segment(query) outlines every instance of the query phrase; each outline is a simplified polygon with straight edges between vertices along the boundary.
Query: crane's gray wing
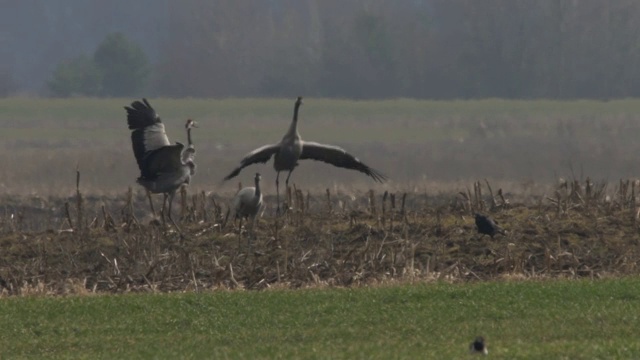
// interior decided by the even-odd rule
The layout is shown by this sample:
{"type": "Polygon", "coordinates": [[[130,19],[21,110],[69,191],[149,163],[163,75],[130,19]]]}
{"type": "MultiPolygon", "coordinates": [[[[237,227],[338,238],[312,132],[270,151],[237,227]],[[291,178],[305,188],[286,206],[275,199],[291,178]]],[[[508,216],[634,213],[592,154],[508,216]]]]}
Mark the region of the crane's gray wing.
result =
{"type": "Polygon", "coordinates": [[[326,162],[335,166],[359,171],[371,177],[376,181],[382,183],[388,178],[376,170],[366,165],[354,156],[348,153],[343,149],[337,146],[321,144],[314,142],[303,142],[302,152],[300,158],[301,160],[305,159],[309,159],[326,162]]]}
{"type": "Polygon", "coordinates": [[[143,167],[143,159],[149,155],[149,153],[171,144],[165,132],[165,128],[158,115],[145,98],[143,102],[135,101],[129,106],[124,107],[127,112],[127,121],[129,129],[133,130],[131,138],[134,154],[140,170],[144,172],[143,167]]]}
{"type": "Polygon", "coordinates": [[[280,143],[276,144],[271,144],[263,146],[252,151],[246,155],[241,161],[239,166],[234,169],[231,173],[224,178],[225,181],[230,179],[238,175],[243,168],[252,164],[260,163],[264,163],[268,161],[280,148],[280,143]]]}
{"type": "Polygon", "coordinates": [[[143,160],[143,165],[141,169],[141,177],[147,179],[153,179],[164,173],[178,172],[183,165],[182,157],[184,145],[180,143],[176,143],[175,145],[166,146],[156,150],[147,153],[143,160]]]}

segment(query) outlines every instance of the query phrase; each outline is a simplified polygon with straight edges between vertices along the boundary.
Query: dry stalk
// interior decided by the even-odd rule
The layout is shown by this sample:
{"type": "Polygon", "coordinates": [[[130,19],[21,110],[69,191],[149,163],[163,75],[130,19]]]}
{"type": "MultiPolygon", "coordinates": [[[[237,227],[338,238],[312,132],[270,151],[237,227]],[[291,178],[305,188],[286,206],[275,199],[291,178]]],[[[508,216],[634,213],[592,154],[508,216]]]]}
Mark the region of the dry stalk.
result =
{"type": "Polygon", "coordinates": [[[472,214],[473,212],[472,204],[471,203],[471,199],[468,194],[469,194],[469,190],[467,187],[467,193],[466,193],[462,191],[457,194],[461,197],[457,197],[456,200],[460,202],[465,213],[467,213],[472,214]]]}
{"type": "Polygon", "coordinates": [[[70,210],[70,206],[68,202],[65,202],[65,210],[66,220],[68,223],[70,228],[73,229],[73,223],[71,217],[70,210]]]}
{"type": "Polygon", "coordinates": [[[289,243],[289,237],[286,237],[285,240],[284,262],[284,273],[286,274],[288,273],[289,265],[289,250],[290,252],[289,243]]]}
{"type": "Polygon", "coordinates": [[[293,212],[295,216],[295,221],[297,224],[297,226],[301,226],[303,224],[303,220],[305,208],[304,201],[304,196],[301,189],[298,189],[294,183],[293,188],[294,199],[293,204],[294,210],[293,212]]]}
{"type": "Polygon", "coordinates": [[[206,223],[207,221],[208,223],[209,218],[206,205],[206,194],[204,190],[200,192],[200,211],[202,215],[202,221],[206,223]]]}
{"type": "Polygon", "coordinates": [[[326,190],[326,194],[327,204],[328,214],[331,214],[333,210],[332,211],[332,206],[330,190],[328,187],[326,190]]]}
{"type": "Polygon", "coordinates": [[[300,210],[300,202],[298,196],[298,190],[296,184],[294,183],[292,188],[292,198],[291,207],[294,212],[298,213],[300,210]]]}
{"type": "Polygon", "coordinates": [[[199,203],[199,195],[196,193],[191,196],[192,201],[192,205],[189,209],[188,214],[188,220],[192,222],[197,222],[197,218],[199,203]]]}
{"type": "Polygon", "coordinates": [[[381,218],[382,226],[383,230],[386,226],[386,218],[387,214],[386,207],[386,203],[388,195],[388,191],[385,191],[382,198],[382,214],[381,218]]]}
{"type": "Polygon", "coordinates": [[[487,186],[489,193],[491,201],[491,208],[492,210],[497,208],[498,206],[497,204],[491,187],[490,184],[486,178],[485,177],[485,182],[487,186]]]}
{"type": "Polygon", "coordinates": [[[302,191],[303,190],[297,189],[296,192],[296,204],[298,216],[298,226],[302,226],[304,223],[305,210],[304,195],[302,191]]]}
{"type": "Polygon", "coordinates": [[[369,210],[372,216],[377,217],[377,211],[375,199],[375,193],[373,189],[370,189],[368,193],[369,210]]]}
{"type": "Polygon", "coordinates": [[[506,208],[508,205],[508,201],[504,198],[503,193],[501,188],[500,187],[497,194],[501,200],[501,202],[500,206],[503,206],[501,207],[506,208]]]}
{"type": "Polygon", "coordinates": [[[406,201],[407,193],[405,192],[402,197],[401,204],[401,215],[405,224],[409,224],[408,223],[407,213],[405,209],[405,205],[406,201]]]}
{"type": "Polygon", "coordinates": [[[636,204],[636,190],[635,192],[636,186],[636,181],[632,181],[631,184],[631,193],[627,207],[630,209],[635,210],[636,204]]]}
{"type": "Polygon", "coordinates": [[[476,208],[480,210],[485,210],[485,205],[482,194],[482,185],[480,181],[476,181],[474,184],[474,191],[476,208]]]}
{"type": "Polygon", "coordinates": [[[239,284],[235,278],[233,270],[233,267],[231,263],[229,263],[228,266],[230,277],[230,279],[235,286],[238,287],[239,287],[239,284]]]}
{"type": "Polygon", "coordinates": [[[630,211],[633,224],[635,225],[638,218],[637,213],[638,215],[638,212],[636,206],[636,190],[635,192],[636,185],[636,181],[632,181],[632,192],[629,201],[628,208],[632,211],[630,211]]]}
{"type": "Polygon", "coordinates": [[[396,198],[395,193],[390,193],[390,209],[392,213],[395,211],[396,207],[396,198]]]}
{"type": "Polygon", "coordinates": [[[108,212],[103,204],[101,207],[103,218],[103,228],[105,231],[109,231],[114,230],[116,229],[115,220],[114,222],[113,218],[108,212]]]}
{"type": "Polygon", "coordinates": [[[389,232],[392,233],[393,231],[393,227],[395,212],[395,195],[394,193],[390,193],[389,195],[390,201],[390,215],[389,217],[390,221],[389,228],[389,232]]]}
{"type": "Polygon", "coordinates": [[[125,219],[124,218],[124,222],[128,228],[131,228],[131,226],[139,226],[140,224],[138,220],[135,216],[133,208],[133,191],[131,187],[128,188],[127,199],[127,203],[126,207],[128,211],[128,212],[125,219]]]}
{"type": "Polygon", "coordinates": [[[80,172],[78,168],[76,170],[76,200],[77,222],[77,226],[76,230],[78,234],[82,234],[84,228],[83,199],[79,186],[80,184],[80,172]]]}

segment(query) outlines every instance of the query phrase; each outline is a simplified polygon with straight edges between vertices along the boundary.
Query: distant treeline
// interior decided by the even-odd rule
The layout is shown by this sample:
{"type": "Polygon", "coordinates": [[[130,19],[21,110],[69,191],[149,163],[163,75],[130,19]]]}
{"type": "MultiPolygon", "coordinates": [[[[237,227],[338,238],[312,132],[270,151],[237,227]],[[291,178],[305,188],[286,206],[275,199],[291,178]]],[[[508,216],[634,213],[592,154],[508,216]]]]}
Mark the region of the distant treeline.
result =
{"type": "MultiPolygon", "coordinates": [[[[153,68],[145,94],[176,97],[281,96],[292,97],[298,95],[325,97],[374,98],[404,97],[441,99],[464,98],[615,98],[640,96],[640,1],[634,0],[369,0],[186,0],[158,2],[163,11],[149,8],[159,18],[145,27],[148,32],[160,31],[151,39],[155,53],[150,55],[153,68]]],[[[121,31],[138,42],[142,36],[121,31]]]]}

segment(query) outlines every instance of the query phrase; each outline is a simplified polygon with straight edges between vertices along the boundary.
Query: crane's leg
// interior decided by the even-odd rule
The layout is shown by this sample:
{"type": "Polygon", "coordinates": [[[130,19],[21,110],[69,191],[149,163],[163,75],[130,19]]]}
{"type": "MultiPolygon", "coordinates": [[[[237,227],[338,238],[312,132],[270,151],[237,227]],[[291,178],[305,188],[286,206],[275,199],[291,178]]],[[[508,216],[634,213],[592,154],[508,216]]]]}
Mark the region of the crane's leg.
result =
{"type": "Polygon", "coordinates": [[[147,189],[145,189],[146,191],[150,206],[154,219],[156,217],[156,213],[154,208],[152,199],[151,194],[151,192],[147,189]]]}
{"type": "Polygon", "coordinates": [[[163,201],[160,215],[161,215],[162,226],[166,226],[165,216],[166,214],[166,204],[168,195],[167,193],[163,193],[163,201]]]}
{"type": "Polygon", "coordinates": [[[278,215],[280,214],[280,210],[279,193],[279,171],[277,171],[276,183],[277,195],[277,208],[276,215],[278,215]]]}
{"type": "Polygon", "coordinates": [[[257,214],[256,214],[252,216],[252,223],[251,228],[254,233],[255,233],[255,230],[257,222],[257,218],[258,218],[257,214]]]}
{"type": "Polygon", "coordinates": [[[173,191],[169,193],[169,200],[168,213],[168,217],[171,222],[179,233],[183,233],[182,232],[178,225],[176,224],[171,215],[172,209],[172,204],[175,193],[175,191],[173,191]]]}
{"type": "MultiPolygon", "coordinates": [[[[289,180],[293,170],[290,170],[285,182],[285,194],[289,194],[289,180]]],[[[287,210],[286,208],[287,212],[291,206],[291,204],[287,203],[287,210]]]]}
{"type": "MultiPolygon", "coordinates": [[[[239,217],[238,234],[238,250],[239,252],[241,248],[242,232],[242,222],[243,216],[241,216],[239,217]]],[[[238,219],[237,216],[236,219],[238,219]]]]}
{"type": "Polygon", "coordinates": [[[169,193],[163,193],[163,201],[162,208],[161,212],[164,214],[166,214],[165,209],[166,211],[166,205],[168,194],[169,193]]]}
{"type": "MultiPolygon", "coordinates": [[[[251,227],[251,237],[252,235],[254,239],[257,239],[256,225],[257,223],[257,214],[252,216],[251,227]]],[[[248,241],[248,245],[250,252],[251,250],[251,239],[249,236],[248,241]]]]}
{"type": "MultiPolygon", "coordinates": [[[[253,221],[251,221],[250,230],[248,227],[247,231],[247,240],[248,256],[251,252],[251,237],[253,236],[254,228],[255,227],[253,221]]],[[[247,219],[247,226],[249,226],[250,221],[249,220],[249,216],[247,219]]],[[[252,217],[252,220],[256,218],[254,217],[252,217]]]]}
{"type": "Polygon", "coordinates": [[[291,175],[293,170],[290,170],[288,175],[286,179],[286,185],[288,188],[289,180],[289,179],[291,175]]]}

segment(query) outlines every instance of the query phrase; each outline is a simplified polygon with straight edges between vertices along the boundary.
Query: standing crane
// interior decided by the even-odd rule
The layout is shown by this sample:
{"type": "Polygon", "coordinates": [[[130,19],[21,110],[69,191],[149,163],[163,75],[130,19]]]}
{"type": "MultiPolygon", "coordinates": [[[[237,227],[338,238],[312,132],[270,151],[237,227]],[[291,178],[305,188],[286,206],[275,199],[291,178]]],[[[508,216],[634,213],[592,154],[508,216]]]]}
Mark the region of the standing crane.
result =
{"type": "Polygon", "coordinates": [[[255,231],[256,218],[263,204],[263,196],[260,187],[261,175],[257,172],[254,179],[255,183],[255,187],[246,187],[239,190],[233,199],[230,207],[226,215],[223,227],[225,226],[230,216],[234,220],[240,218],[239,229],[239,234],[240,232],[243,218],[250,219],[252,224],[251,229],[255,231]]]}
{"type": "Polygon", "coordinates": [[[193,120],[188,119],[185,124],[187,135],[188,145],[186,149],[182,143],[176,141],[176,145],[171,145],[165,132],[165,128],[159,116],[144,97],[142,102],[134,101],[130,107],[126,105],[128,127],[132,130],[131,138],[134,155],[141,173],[136,182],[146,189],[152,211],[155,215],[150,193],[160,193],[164,194],[162,213],[163,218],[167,197],[169,201],[168,216],[173,225],[180,231],[171,214],[173,199],[177,190],[184,185],[188,185],[196,170],[194,159],[196,151],[191,138],[191,129],[198,126],[193,120]]]}
{"type": "Polygon", "coordinates": [[[243,168],[255,163],[266,163],[273,155],[274,159],[273,166],[277,173],[276,181],[277,195],[277,212],[280,213],[279,190],[279,175],[281,171],[288,171],[289,173],[286,179],[286,186],[288,187],[289,179],[299,160],[311,159],[328,163],[335,166],[359,171],[369,176],[380,183],[387,179],[384,175],[361,162],[358,158],[348,153],[340,147],[313,142],[303,141],[297,129],[299,108],[302,104],[302,97],[298,97],[295,103],[292,123],[280,142],[262,146],[250,152],[241,160],[240,165],[224,178],[225,181],[237,176],[243,168]]]}

